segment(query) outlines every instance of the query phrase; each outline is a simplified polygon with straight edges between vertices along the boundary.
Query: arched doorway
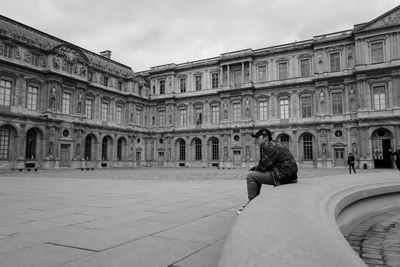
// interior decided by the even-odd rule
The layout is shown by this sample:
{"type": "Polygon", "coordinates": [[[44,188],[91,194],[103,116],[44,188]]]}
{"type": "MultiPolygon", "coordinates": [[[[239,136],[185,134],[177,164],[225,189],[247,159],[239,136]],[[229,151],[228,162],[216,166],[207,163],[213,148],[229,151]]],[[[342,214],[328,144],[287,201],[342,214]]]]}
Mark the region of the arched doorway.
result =
{"type": "Polygon", "coordinates": [[[384,128],[380,128],[375,130],[372,134],[371,138],[372,142],[372,154],[375,168],[390,168],[392,167],[392,163],[391,156],[389,152],[389,150],[391,147],[393,135],[390,131],[384,128]]]}

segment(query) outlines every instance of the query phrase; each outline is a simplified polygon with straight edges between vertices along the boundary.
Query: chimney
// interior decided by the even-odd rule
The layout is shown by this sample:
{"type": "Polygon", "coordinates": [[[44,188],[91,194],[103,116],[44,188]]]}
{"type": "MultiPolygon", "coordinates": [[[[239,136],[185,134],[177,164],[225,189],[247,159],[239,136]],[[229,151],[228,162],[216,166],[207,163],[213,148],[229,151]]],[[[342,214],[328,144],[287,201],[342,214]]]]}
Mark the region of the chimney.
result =
{"type": "Polygon", "coordinates": [[[106,58],[111,59],[111,51],[110,50],[106,50],[101,52],[100,51],[100,55],[106,58]]]}

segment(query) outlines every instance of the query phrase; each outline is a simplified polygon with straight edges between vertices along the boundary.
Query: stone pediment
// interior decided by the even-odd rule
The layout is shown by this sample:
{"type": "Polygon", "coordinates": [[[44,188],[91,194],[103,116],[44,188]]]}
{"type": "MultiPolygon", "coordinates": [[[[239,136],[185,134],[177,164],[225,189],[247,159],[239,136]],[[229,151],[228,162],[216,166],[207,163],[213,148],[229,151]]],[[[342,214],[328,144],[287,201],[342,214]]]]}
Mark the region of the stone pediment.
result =
{"type": "Polygon", "coordinates": [[[346,144],[339,142],[336,143],[331,146],[334,148],[341,148],[346,147],[346,144]]]}
{"type": "Polygon", "coordinates": [[[380,16],[373,20],[367,23],[366,23],[357,29],[356,28],[355,33],[372,30],[380,28],[390,27],[391,26],[400,25],[400,6],[398,6],[393,9],[380,16]]]}
{"type": "Polygon", "coordinates": [[[79,63],[87,65],[88,63],[88,59],[85,54],[80,51],[80,50],[73,47],[66,45],[62,44],[53,48],[54,52],[61,57],[63,57],[70,63],[75,63],[79,62],[79,63]]]}

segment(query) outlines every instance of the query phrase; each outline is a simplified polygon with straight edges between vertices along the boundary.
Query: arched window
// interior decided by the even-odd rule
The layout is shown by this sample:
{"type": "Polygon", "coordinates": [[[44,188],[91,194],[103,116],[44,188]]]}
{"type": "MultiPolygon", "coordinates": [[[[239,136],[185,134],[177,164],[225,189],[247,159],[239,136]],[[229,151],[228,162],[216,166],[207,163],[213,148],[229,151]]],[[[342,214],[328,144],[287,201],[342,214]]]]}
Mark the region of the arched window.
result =
{"type": "Polygon", "coordinates": [[[195,142],[195,160],[201,160],[202,158],[202,143],[200,139],[196,139],[195,142]]]}
{"type": "Polygon", "coordinates": [[[219,140],[217,138],[213,138],[212,141],[211,145],[212,151],[212,160],[219,160],[219,140]]]}
{"type": "Polygon", "coordinates": [[[185,141],[182,139],[180,139],[179,142],[179,159],[180,161],[184,161],[186,160],[186,156],[185,149],[186,149],[185,145],[185,141]]]}
{"type": "Polygon", "coordinates": [[[9,154],[10,148],[9,149],[10,139],[10,132],[9,128],[2,126],[4,127],[0,127],[0,159],[7,159],[9,158],[9,154]]]}
{"type": "Polygon", "coordinates": [[[310,134],[305,134],[303,137],[303,150],[304,160],[312,160],[313,158],[313,148],[312,135],[310,134]]]}
{"type": "Polygon", "coordinates": [[[123,140],[121,137],[119,140],[118,138],[117,147],[117,160],[122,160],[122,152],[123,140]]]}
{"type": "Polygon", "coordinates": [[[37,137],[37,133],[35,129],[31,129],[27,132],[26,147],[26,156],[25,154],[26,159],[35,159],[36,157],[36,151],[37,137]]]}
{"type": "Polygon", "coordinates": [[[90,160],[93,158],[91,158],[92,142],[92,136],[90,135],[88,135],[85,140],[85,148],[84,157],[86,160],[90,160]]]}

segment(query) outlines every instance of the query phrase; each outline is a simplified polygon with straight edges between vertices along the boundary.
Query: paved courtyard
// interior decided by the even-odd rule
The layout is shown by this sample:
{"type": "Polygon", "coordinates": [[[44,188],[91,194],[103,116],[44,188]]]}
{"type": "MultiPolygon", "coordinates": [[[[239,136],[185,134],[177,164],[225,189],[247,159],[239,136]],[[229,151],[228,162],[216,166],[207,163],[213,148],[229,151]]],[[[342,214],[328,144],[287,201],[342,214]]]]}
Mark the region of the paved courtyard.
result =
{"type": "MultiPolygon", "coordinates": [[[[177,267],[216,266],[224,240],[237,216],[235,212],[238,206],[246,201],[245,175],[249,171],[245,169],[166,168],[162,169],[142,168],[140,169],[97,169],[93,171],[69,170],[40,170],[36,172],[0,171],[0,266],[170,266],[177,267]]],[[[300,179],[348,173],[346,168],[336,169],[301,169],[299,175],[300,179]]],[[[380,170],[358,170],[360,176],[364,172],[376,172],[380,170]]],[[[266,193],[274,188],[265,186],[262,193],[266,193]]]]}

